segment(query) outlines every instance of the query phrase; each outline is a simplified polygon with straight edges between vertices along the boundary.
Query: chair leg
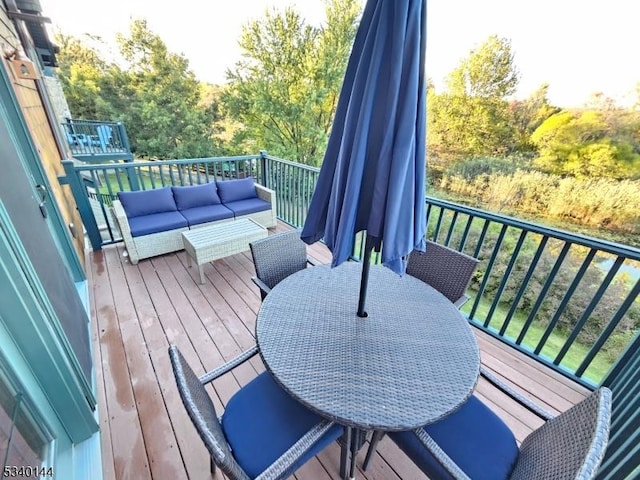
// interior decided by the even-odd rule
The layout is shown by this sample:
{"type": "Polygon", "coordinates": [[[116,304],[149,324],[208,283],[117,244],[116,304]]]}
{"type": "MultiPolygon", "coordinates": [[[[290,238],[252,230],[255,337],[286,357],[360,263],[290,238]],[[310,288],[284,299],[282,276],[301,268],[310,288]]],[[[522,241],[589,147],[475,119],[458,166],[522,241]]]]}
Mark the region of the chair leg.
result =
{"type": "Polygon", "coordinates": [[[377,445],[384,435],[384,431],[373,431],[372,437],[370,441],[370,445],[363,463],[362,468],[363,471],[366,471],[373,455],[376,451],[377,445]]]}

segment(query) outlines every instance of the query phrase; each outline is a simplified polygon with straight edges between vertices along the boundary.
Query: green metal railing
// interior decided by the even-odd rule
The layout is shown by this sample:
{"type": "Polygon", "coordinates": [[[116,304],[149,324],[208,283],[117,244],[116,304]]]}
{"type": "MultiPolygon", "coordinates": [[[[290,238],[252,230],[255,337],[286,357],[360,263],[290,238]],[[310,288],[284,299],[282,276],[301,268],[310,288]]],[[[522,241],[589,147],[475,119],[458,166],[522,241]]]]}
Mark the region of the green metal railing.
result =
{"type": "MultiPolygon", "coordinates": [[[[427,197],[428,238],[479,258],[481,263],[468,292],[471,298],[463,310],[474,325],[588,387],[599,384],[622,351],[633,339],[640,323],[640,250],[554,229],[433,198],[427,197]]],[[[66,176],[62,181],[71,185],[93,249],[122,240],[110,214],[111,203],[119,191],[157,188],[172,185],[188,185],[252,176],[260,183],[276,191],[278,218],[295,227],[303,226],[320,169],[272,157],[261,151],[260,155],[119,164],[75,165],[70,161],[64,161],[66,176]]],[[[358,258],[362,245],[355,243],[353,257],[358,258]]]]}
{"type": "MultiPolygon", "coordinates": [[[[617,478],[618,472],[636,469],[640,451],[637,441],[640,422],[640,395],[638,378],[640,307],[640,250],[625,246],[563,231],[433,198],[426,197],[428,238],[479,258],[480,264],[468,291],[470,298],[463,310],[473,325],[576,381],[591,388],[604,382],[614,390],[614,419],[612,437],[615,450],[609,449],[601,478],[617,478]]],[[[298,228],[303,225],[317,180],[319,169],[272,157],[261,151],[260,155],[154,162],[77,166],[71,161],[63,161],[66,174],[60,182],[70,184],[94,250],[121,240],[109,212],[110,204],[119,191],[157,188],[170,185],[187,185],[252,176],[260,183],[276,191],[278,218],[298,228]]],[[[358,240],[354,246],[354,257],[358,257],[362,247],[358,240]]]]}
{"type": "Polygon", "coordinates": [[[318,176],[319,172],[317,168],[268,156],[263,151],[261,160],[263,174],[257,178],[259,182],[276,192],[278,217],[283,221],[295,227],[300,227],[304,224],[318,176]]]}
{"type": "Polygon", "coordinates": [[[640,250],[622,245],[591,238],[432,198],[427,198],[428,238],[480,259],[480,266],[471,286],[472,299],[465,311],[473,324],[581,383],[592,386],[600,383],[627,344],[631,343],[640,323],[640,250]]]}

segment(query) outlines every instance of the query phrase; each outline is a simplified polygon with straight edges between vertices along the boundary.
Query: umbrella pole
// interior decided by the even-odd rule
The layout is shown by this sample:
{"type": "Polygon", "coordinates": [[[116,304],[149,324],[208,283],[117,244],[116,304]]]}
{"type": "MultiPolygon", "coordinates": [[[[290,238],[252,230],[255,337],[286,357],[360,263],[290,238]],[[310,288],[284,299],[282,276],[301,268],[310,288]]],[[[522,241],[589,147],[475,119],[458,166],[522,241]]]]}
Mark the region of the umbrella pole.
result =
{"type": "Polygon", "coordinates": [[[357,315],[361,318],[366,318],[369,314],[364,310],[367,291],[368,281],[370,266],[370,261],[371,253],[374,247],[373,242],[368,234],[367,235],[365,245],[362,270],[358,308],[357,315]]]}

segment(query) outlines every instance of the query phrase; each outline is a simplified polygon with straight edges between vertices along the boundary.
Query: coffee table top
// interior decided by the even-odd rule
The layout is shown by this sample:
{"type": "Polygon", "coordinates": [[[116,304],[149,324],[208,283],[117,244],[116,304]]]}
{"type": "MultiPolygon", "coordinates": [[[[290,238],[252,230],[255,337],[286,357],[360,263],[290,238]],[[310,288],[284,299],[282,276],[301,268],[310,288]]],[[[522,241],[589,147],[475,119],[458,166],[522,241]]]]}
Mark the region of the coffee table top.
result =
{"type": "Polygon", "coordinates": [[[267,295],[258,314],[256,336],[265,365],[279,383],[296,399],[321,415],[347,426],[388,431],[412,429],[438,420],[462,404],[472,393],[479,375],[480,357],[475,337],[468,323],[454,305],[440,293],[420,280],[408,275],[401,277],[383,267],[371,266],[366,307],[369,317],[362,319],[356,315],[361,267],[358,263],[348,262],[332,270],[327,266],[312,267],[292,275],[280,283],[267,295]]]}
{"type": "Polygon", "coordinates": [[[258,233],[263,233],[266,237],[266,229],[251,219],[246,218],[232,221],[216,223],[203,227],[196,227],[187,231],[182,232],[183,238],[191,244],[195,248],[201,245],[207,246],[211,244],[215,244],[258,233]]]}

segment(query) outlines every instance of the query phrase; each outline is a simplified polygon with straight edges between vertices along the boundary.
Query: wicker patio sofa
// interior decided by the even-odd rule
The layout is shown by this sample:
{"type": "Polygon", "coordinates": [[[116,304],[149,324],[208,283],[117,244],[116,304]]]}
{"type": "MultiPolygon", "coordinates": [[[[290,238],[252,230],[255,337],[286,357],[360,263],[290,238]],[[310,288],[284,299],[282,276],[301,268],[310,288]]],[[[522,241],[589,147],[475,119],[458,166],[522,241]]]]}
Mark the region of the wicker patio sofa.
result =
{"type": "Polygon", "coordinates": [[[121,233],[131,262],[136,265],[139,260],[183,249],[182,231],[222,222],[228,222],[246,218],[250,218],[266,228],[276,227],[276,205],[275,192],[253,182],[252,178],[245,179],[221,181],[198,185],[165,187],[156,189],[125,192],[118,192],[118,200],[113,201],[113,213],[121,233]]]}

